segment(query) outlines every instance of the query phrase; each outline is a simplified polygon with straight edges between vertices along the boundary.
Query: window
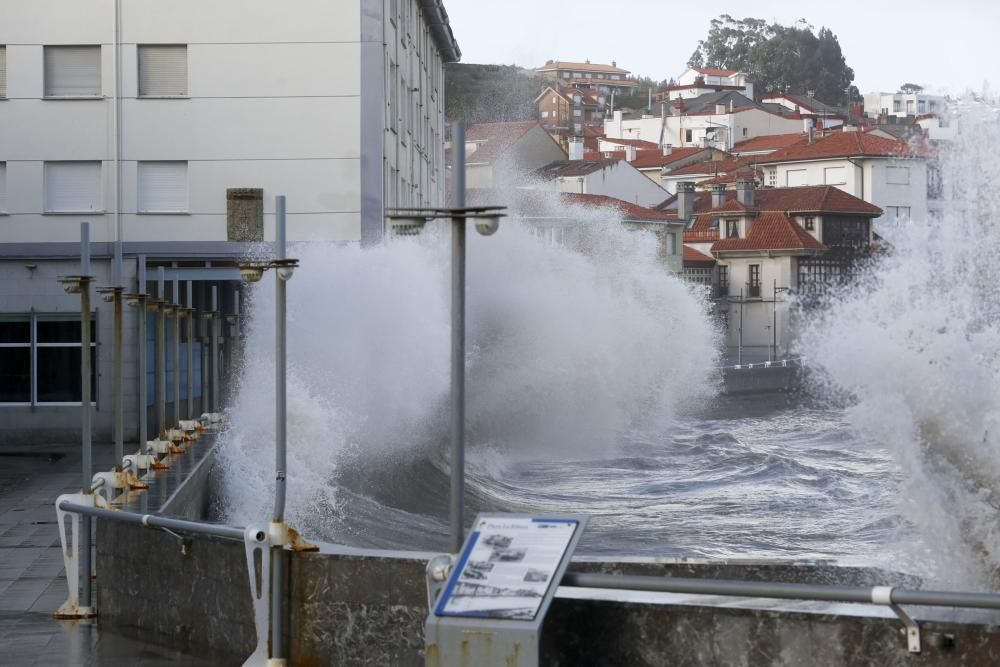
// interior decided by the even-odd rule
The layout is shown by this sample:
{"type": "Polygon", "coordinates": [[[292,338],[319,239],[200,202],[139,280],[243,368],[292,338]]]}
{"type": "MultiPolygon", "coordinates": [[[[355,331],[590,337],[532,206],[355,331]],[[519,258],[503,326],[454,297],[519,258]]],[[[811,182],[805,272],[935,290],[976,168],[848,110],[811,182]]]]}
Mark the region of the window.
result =
{"type": "Polygon", "coordinates": [[[103,213],[101,178],[101,162],[45,162],[44,167],[44,212],[49,213],[103,213]]]}
{"type": "Polygon", "coordinates": [[[749,264],[749,297],[753,298],[761,296],[761,278],[760,271],[761,265],[757,264],[749,264]]]}
{"type": "Polygon", "coordinates": [[[902,222],[910,220],[911,208],[907,206],[887,206],[885,210],[887,218],[892,222],[902,222]]]}
{"type": "Polygon", "coordinates": [[[729,292],[729,269],[728,265],[720,265],[717,266],[718,288],[718,296],[726,296],[729,292]]]}
{"type": "Polygon", "coordinates": [[[804,229],[807,231],[815,231],[815,218],[810,216],[804,219],[804,229]]]}
{"type": "Polygon", "coordinates": [[[187,46],[183,45],[138,45],[138,97],[185,97],[188,93],[187,46]]]}
{"type": "Polygon", "coordinates": [[[926,106],[927,104],[925,100],[919,100],[918,103],[918,110],[920,114],[922,114],[926,113],[926,106]]]}
{"type": "Polygon", "coordinates": [[[889,184],[893,184],[908,185],[910,182],[910,171],[909,167],[887,167],[886,172],[886,182],[889,184]]]}
{"type": "Polygon", "coordinates": [[[937,109],[937,102],[932,100],[929,104],[930,110],[931,112],[935,112],[937,109]]]}
{"type": "Polygon", "coordinates": [[[188,162],[138,162],[138,212],[143,213],[188,213],[188,162]]]}
{"type": "Polygon", "coordinates": [[[693,141],[693,132],[691,129],[687,129],[686,131],[685,129],[685,143],[689,143],[693,141]]]}
{"type": "MultiPolygon", "coordinates": [[[[81,327],[78,315],[27,315],[0,315],[0,404],[78,404],[82,396],[80,368],[81,327]]],[[[91,321],[91,395],[96,398],[96,325],[91,321]]]]}
{"type": "Polygon", "coordinates": [[[798,169],[796,170],[788,170],[786,173],[786,186],[792,187],[803,186],[807,185],[806,169],[798,169]]]}
{"type": "Polygon", "coordinates": [[[828,167],[824,169],[824,183],[828,185],[838,185],[847,184],[846,167],[828,167]]]}
{"type": "Polygon", "coordinates": [[[909,99],[906,103],[906,108],[907,114],[912,115],[913,115],[914,111],[914,101],[909,99]]]}
{"type": "Polygon", "coordinates": [[[777,168],[768,168],[766,171],[767,185],[773,187],[777,186],[777,168]]]}
{"type": "Polygon", "coordinates": [[[727,225],[727,238],[732,239],[736,239],[740,238],[739,221],[738,219],[730,219],[726,221],[727,225]]]}
{"type": "Polygon", "coordinates": [[[7,212],[6,189],[6,163],[0,161],[0,214],[7,212]]]}
{"type": "Polygon", "coordinates": [[[44,51],[44,94],[46,98],[72,97],[101,97],[101,46],[45,46],[44,51]]]}
{"type": "Polygon", "coordinates": [[[552,104],[556,104],[557,103],[557,99],[556,96],[552,96],[552,104]]]}
{"type": "Polygon", "coordinates": [[[672,232],[667,234],[667,253],[670,255],[677,255],[677,242],[676,233],[672,232]]]}
{"type": "Polygon", "coordinates": [[[898,113],[902,111],[902,104],[901,100],[894,100],[893,103],[893,111],[898,113]]]}
{"type": "Polygon", "coordinates": [[[748,128],[744,127],[743,129],[742,127],[742,135],[743,137],[747,137],[748,135],[748,128]]]}
{"type": "Polygon", "coordinates": [[[549,112],[547,111],[542,111],[541,113],[541,117],[543,118],[547,118],[549,114],[549,112]]]}
{"type": "Polygon", "coordinates": [[[6,90],[6,46],[0,46],[0,98],[6,98],[7,95],[6,90]]]}
{"type": "Polygon", "coordinates": [[[582,110],[580,109],[574,109],[573,112],[573,116],[578,117],[580,117],[582,114],[582,110]]]}
{"type": "Polygon", "coordinates": [[[610,77],[613,80],[621,80],[621,76],[617,74],[615,74],[610,77]]]}

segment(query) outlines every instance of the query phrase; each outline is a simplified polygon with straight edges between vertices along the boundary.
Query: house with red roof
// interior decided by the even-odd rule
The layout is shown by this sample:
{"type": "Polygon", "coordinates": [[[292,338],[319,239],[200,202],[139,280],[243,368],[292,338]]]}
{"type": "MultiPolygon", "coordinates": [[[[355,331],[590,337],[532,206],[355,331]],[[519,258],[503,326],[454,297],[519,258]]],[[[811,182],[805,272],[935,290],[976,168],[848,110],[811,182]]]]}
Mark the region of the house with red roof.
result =
{"type": "Polygon", "coordinates": [[[756,163],[764,172],[764,185],[774,187],[793,187],[811,185],[830,185],[880,208],[885,212],[885,220],[893,223],[923,218],[927,211],[927,152],[922,148],[898,139],[892,139],[869,132],[835,131],[828,135],[794,143],[784,148],[756,158],[756,163]]]}
{"type": "Polygon", "coordinates": [[[535,99],[540,123],[547,131],[567,130],[576,135],[582,135],[583,128],[588,126],[597,127],[602,126],[605,112],[609,104],[610,94],[596,89],[586,89],[563,86],[557,82],[545,87],[535,99]]]}
{"type": "Polygon", "coordinates": [[[820,294],[834,284],[853,278],[860,260],[870,255],[875,237],[871,222],[883,213],[879,208],[831,185],[757,189],[751,179],[740,179],[732,191],[724,184],[713,185],[708,193],[697,193],[693,182],[680,183],[677,194],[658,209],[685,222],[684,243],[685,276],[694,282],[711,285],[721,314],[728,323],[728,346],[745,358],[778,358],[787,351],[789,340],[789,304],[785,296],[790,292],[805,296],[820,294]]]}
{"type": "Polygon", "coordinates": [[[493,188],[516,183],[525,175],[552,161],[566,159],[566,152],[537,121],[477,124],[469,127],[466,133],[465,147],[466,159],[466,180],[468,188],[493,188]]]}
{"type": "Polygon", "coordinates": [[[800,131],[794,133],[774,135],[764,135],[738,142],[733,146],[732,153],[739,157],[747,157],[759,155],[767,155],[808,139],[807,132],[800,131]]]}
{"type": "Polygon", "coordinates": [[[764,104],[777,104],[799,114],[802,118],[811,119],[816,129],[830,129],[844,125],[849,119],[848,109],[829,105],[809,95],[800,95],[784,93],[764,95],[760,101],[764,104]]]}
{"type": "Polygon", "coordinates": [[[754,88],[749,76],[745,73],[734,70],[709,67],[689,67],[677,77],[677,84],[666,89],[656,95],[658,101],[694,98],[704,94],[728,90],[740,92],[752,100],[754,96],[754,88]]]}

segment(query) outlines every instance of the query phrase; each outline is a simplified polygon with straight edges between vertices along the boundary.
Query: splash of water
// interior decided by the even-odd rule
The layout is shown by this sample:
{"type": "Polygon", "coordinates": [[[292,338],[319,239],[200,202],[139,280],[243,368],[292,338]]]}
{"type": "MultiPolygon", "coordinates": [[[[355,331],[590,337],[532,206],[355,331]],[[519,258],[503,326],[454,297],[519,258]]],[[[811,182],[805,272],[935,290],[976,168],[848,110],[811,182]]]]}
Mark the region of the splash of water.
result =
{"type": "MultiPolygon", "coordinates": [[[[569,232],[564,243],[551,245],[530,222],[508,217],[495,237],[469,235],[467,310],[467,416],[470,453],[507,459],[613,456],[628,429],[658,427],[712,394],[718,339],[701,299],[662,266],[653,234],[625,230],[616,211],[568,207],[554,194],[545,205],[569,232]]],[[[348,462],[362,460],[386,469],[422,458],[444,468],[448,418],[449,292],[448,236],[447,231],[391,241],[377,248],[314,244],[294,248],[302,263],[289,286],[289,519],[326,540],[350,540],[337,532],[340,503],[336,479],[348,462]]],[[[221,465],[225,515],[238,522],[267,516],[273,476],[273,288],[268,279],[255,288],[244,363],[232,411],[232,426],[222,438],[221,465]]]]}
{"type": "Polygon", "coordinates": [[[894,246],[891,255],[876,264],[847,295],[838,295],[810,323],[800,340],[800,351],[832,388],[851,396],[850,423],[859,433],[892,451],[902,470],[901,511],[920,534],[907,556],[914,568],[944,583],[986,584],[1000,569],[1000,531],[995,520],[1000,506],[1000,328],[996,324],[1000,301],[997,290],[1000,262],[1000,199],[994,186],[1000,181],[1000,124],[994,111],[968,108],[951,119],[959,124],[958,140],[941,155],[941,189],[946,198],[940,214],[879,230],[894,246]]]}

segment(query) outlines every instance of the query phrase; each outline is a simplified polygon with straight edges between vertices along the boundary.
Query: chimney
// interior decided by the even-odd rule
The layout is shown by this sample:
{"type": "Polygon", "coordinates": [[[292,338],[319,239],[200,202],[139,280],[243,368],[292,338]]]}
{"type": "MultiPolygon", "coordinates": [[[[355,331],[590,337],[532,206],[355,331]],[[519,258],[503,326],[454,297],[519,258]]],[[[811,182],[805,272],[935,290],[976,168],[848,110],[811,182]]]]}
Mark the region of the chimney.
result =
{"type": "Polygon", "coordinates": [[[815,133],[814,128],[812,124],[810,124],[807,131],[808,137],[808,144],[813,144],[815,139],[815,133]]]}
{"type": "Polygon", "coordinates": [[[568,137],[568,160],[582,160],[584,157],[584,145],[582,137],[574,136],[568,137]]]}
{"type": "Polygon", "coordinates": [[[712,201],[712,207],[713,209],[717,208],[725,203],[727,186],[723,183],[719,183],[711,185],[712,201]]]}
{"type": "Polygon", "coordinates": [[[754,182],[752,178],[739,178],[736,182],[737,201],[742,204],[748,207],[752,207],[754,204],[754,182]]]}
{"type": "Polygon", "coordinates": [[[688,220],[693,214],[695,191],[695,183],[691,181],[684,181],[677,184],[677,210],[679,219],[684,220],[688,220]]]}
{"type": "Polygon", "coordinates": [[[624,147],[625,153],[625,158],[627,162],[633,162],[636,158],[636,147],[631,145],[627,145],[624,147]]]}
{"type": "Polygon", "coordinates": [[[702,148],[708,148],[710,145],[709,137],[707,135],[703,137],[702,136],[701,142],[702,148]]]}
{"type": "Polygon", "coordinates": [[[672,155],[673,149],[673,148],[672,144],[665,144],[663,147],[663,154],[664,156],[668,156],[672,155]]]}

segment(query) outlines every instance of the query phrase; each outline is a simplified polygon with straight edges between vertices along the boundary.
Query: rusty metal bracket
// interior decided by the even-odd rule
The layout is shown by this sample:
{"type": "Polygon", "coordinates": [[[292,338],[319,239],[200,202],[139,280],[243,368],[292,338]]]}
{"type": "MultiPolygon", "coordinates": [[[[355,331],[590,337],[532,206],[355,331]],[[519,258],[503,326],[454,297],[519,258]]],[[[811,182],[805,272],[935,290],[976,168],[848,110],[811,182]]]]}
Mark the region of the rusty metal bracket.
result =
{"type": "MultiPolygon", "coordinates": [[[[80,568],[80,553],[79,538],[81,515],[61,510],[60,505],[65,501],[81,505],[108,508],[107,501],[95,493],[60,494],[55,503],[61,544],[68,589],[68,598],[54,614],[54,618],[67,619],[94,617],[97,611],[92,607],[81,607],[79,603],[80,568]],[[71,526],[71,543],[67,544],[65,521],[68,514],[70,516],[71,526]]],[[[88,577],[92,574],[88,572],[83,575],[88,577]]]]}
{"type": "Polygon", "coordinates": [[[434,609],[437,600],[441,592],[445,587],[452,568],[454,564],[453,556],[449,554],[442,554],[435,557],[428,561],[426,568],[427,602],[429,611],[434,609]]]}
{"type": "Polygon", "coordinates": [[[269,664],[269,650],[270,608],[269,604],[271,547],[268,531],[261,528],[247,527],[244,532],[245,551],[257,639],[257,647],[244,663],[244,667],[265,666],[269,664]],[[257,562],[258,554],[260,559],[260,569],[258,574],[257,562]]]}
{"type": "Polygon", "coordinates": [[[873,604],[888,606],[904,625],[904,632],[906,636],[908,649],[910,653],[921,653],[921,639],[919,625],[897,604],[892,601],[892,594],[893,588],[890,586],[877,586],[872,588],[871,596],[873,604]]]}

